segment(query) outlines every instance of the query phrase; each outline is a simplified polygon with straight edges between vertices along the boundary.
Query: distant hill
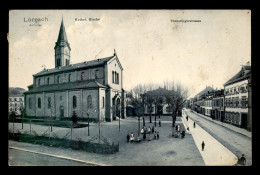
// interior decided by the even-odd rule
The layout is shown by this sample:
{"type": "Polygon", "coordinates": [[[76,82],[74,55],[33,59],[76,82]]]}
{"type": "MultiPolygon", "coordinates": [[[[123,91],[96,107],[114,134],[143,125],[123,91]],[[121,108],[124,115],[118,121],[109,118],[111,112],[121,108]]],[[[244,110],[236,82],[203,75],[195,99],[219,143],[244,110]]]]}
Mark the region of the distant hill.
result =
{"type": "Polygon", "coordinates": [[[9,96],[19,96],[23,95],[23,94],[26,90],[22,88],[16,87],[9,87],[9,96]]]}

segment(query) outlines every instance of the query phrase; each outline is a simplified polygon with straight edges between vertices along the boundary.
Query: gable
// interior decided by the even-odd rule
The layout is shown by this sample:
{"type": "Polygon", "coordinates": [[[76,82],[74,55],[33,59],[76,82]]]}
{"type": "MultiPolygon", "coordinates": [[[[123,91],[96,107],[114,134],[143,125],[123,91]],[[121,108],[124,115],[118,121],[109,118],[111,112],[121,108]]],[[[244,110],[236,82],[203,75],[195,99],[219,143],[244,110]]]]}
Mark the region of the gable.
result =
{"type": "Polygon", "coordinates": [[[123,68],[117,56],[113,57],[115,58],[110,59],[107,63],[108,64],[110,64],[114,62],[118,62],[117,63],[122,71],[123,69],[123,68]]]}

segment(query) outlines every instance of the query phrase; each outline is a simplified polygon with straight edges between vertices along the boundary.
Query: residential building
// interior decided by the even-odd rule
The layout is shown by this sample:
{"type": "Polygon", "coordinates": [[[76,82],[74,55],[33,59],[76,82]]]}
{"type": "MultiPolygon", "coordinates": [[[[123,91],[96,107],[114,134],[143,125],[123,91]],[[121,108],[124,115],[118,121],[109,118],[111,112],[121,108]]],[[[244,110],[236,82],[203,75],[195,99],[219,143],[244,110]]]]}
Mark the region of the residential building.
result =
{"type": "Polygon", "coordinates": [[[245,128],[250,130],[250,129],[252,125],[252,117],[249,113],[249,90],[248,90],[251,73],[251,67],[248,62],[248,64],[247,65],[243,65],[240,71],[224,84],[225,100],[225,122],[227,122],[240,127],[245,128]]]}

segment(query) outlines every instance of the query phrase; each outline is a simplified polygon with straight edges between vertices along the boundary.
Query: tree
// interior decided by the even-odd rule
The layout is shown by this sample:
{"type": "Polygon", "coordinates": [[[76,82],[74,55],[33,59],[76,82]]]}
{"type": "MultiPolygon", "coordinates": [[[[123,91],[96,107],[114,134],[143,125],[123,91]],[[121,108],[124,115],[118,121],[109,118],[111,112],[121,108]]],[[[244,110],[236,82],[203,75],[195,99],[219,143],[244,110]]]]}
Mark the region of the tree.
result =
{"type": "Polygon", "coordinates": [[[150,119],[150,123],[152,123],[152,111],[153,113],[155,99],[154,96],[150,95],[147,95],[146,93],[145,98],[145,103],[147,107],[149,114],[150,119]]]}
{"type": "Polygon", "coordinates": [[[177,115],[179,110],[180,110],[182,106],[185,102],[187,98],[188,92],[189,91],[180,84],[177,84],[176,89],[175,91],[174,81],[173,84],[172,90],[169,90],[166,95],[166,103],[167,103],[169,108],[171,109],[173,122],[172,125],[173,128],[175,123],[176,117],[177,115]]]}

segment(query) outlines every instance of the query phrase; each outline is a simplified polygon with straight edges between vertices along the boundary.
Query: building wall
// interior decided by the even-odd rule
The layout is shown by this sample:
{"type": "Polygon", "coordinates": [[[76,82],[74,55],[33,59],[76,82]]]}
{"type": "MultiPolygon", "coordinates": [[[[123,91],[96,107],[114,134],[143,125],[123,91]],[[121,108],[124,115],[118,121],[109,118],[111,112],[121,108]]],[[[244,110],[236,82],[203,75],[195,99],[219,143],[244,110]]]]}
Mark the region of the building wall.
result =
{"type": "Polygon", "coordinates": [[[111,62],[107,63],[107,68],[106,66],[107,72],[107,82],[108,84],[112,89],[119,90],[121,91],[122,87],[122,71],[116,59],[112,60],[111,62]],[[112,71],[116,71],[119,75],[119,84],[112,83],[112,71]]]}
{"type": "Polygon", "coordinates": [[[14,97],[9,97],[9,106],[8,110],[9,108],[9,113],[14,112],[15,112],[16,115],[21,115],[21,113],[20,109],[23,108],[24,108],[24,97],[22,96],[12,96],[14,97]]]}
{"type": "MultiPolygon", "coordinates": [[[[234,107],[230,107],[226,105],[225,108],[225,121],[228,122],[238,125],[241,125],[241,114],[244,113],[248,114],[248,107],[240,107],[242,106],[234,107]]],[[[244,80],[230,85],[228,85],[224,87],[225,93],[225,101],[229,99],[236,98],[238,97],[240,101],[241,100],[243,96],[248,100],[248,92],[244,92],[242,93],[237,90],[237,93],[230,94],[226,94],[226,90],[229,89],[236,87],[238,87],[242,85],[248,84],[248,80],[244,80]]],[[[241,104],[241,101],[240,102],[241,104]]]]}

